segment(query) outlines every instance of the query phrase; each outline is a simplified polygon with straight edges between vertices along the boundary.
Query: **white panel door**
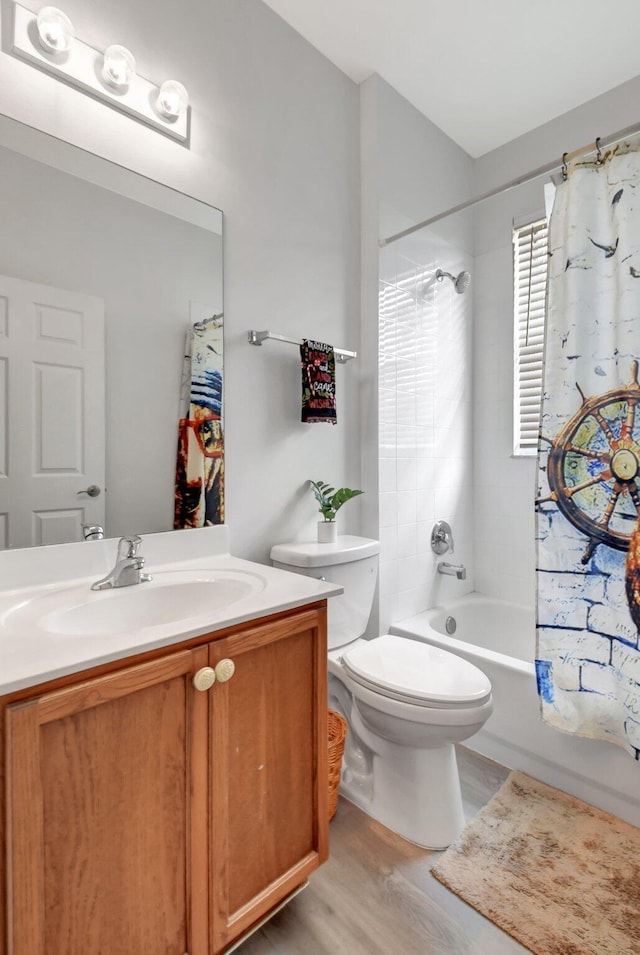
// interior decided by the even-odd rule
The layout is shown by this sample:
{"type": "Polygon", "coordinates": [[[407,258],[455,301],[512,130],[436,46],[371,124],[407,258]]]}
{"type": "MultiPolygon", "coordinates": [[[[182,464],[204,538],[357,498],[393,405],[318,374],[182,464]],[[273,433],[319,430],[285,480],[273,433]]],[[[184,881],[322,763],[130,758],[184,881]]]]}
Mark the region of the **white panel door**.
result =
{"type": "Polygon", "coordinates": [[[60,543],[82,540],[81,523],[104,523],[105,438],[104,302],[97,298],[0,275],[0,548],[60,543]],[[92,485],[99,490],[95,497],[85,493],[92,485]]]}

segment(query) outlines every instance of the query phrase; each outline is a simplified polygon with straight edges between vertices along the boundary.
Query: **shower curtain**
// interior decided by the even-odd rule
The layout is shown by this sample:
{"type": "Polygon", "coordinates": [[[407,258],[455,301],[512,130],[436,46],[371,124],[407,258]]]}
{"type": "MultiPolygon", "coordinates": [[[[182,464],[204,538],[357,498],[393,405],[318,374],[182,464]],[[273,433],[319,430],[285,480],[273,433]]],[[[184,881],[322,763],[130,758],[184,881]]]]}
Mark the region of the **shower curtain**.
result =
{"type": "Polygon", "coordinates": [[[181,387],[174,504],[174,529],[203,527],[224,522],[224,448],[222,386],[223,380],[223,316],[219,314],[193,325],[186,336],[181,387]]]}
{"type": "Polygon", "coordinates": [[[549,272],[542,411],[538,460],[537,516],[537,678],[543,719],[558,729],[586,737],[613,741],[640,760],[640,387],[637,380],[640,351],[640,155],[638,142],[620,145],[595,161],[576,161],[567,169],[567,178],[558,188],[549,227],[549,272]]]}

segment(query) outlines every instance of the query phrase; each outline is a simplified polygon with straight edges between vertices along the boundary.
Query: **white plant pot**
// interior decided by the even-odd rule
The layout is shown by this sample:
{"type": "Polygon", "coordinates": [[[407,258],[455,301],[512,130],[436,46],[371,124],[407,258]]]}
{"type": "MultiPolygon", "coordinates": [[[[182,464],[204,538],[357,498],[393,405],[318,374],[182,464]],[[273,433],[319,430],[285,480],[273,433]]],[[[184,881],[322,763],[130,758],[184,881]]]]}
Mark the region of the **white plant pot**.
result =
{"type": "Polygon", "coordinates": [[[337,543],[337,523],[334,521],[319,521],[317,525],[317,537],[318,543],[337,543]]]}

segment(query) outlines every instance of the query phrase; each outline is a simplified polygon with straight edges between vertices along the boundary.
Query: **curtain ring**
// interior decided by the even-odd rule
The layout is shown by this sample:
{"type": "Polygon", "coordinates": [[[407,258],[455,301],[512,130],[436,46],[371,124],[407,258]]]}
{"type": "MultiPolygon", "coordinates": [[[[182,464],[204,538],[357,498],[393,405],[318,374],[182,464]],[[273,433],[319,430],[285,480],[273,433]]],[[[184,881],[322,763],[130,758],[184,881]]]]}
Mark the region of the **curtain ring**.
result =
{"type": "Polygon", "coordinates": [[[564,152],[562,156],[562,177],[563,181],[566,181],[568,177],[568,169],[566,160],[568,153],[564,152]]]}
{"type": "Polygon", "coordinates": [[[596,151],[596,164],[599,165],[603,162],[601,149],[600,146],[601,137],[596,137],[595,141],[596,151]]]}

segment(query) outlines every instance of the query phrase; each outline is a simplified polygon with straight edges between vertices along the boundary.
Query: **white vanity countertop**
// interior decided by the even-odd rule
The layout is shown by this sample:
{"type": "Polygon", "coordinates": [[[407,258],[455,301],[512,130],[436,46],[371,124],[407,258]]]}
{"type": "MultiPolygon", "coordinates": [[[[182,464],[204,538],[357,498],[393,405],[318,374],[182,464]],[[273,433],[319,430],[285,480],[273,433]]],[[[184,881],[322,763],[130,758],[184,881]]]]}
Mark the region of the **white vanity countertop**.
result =
{"type": "Polygon", "coordinates": [[[322,580],[278,570],[269,566],[230,556],[226,526],[193,530],[144,535],[140,551],[146,561],[144,571],[153,575],[153,582],[95,592],[90,585],[110,571],[115,563],[117,539],[0,552],[0,695],[159,647],[166,647],[200,635],[343,593],[341,587],[322,580]],[[220,606],[216,605],[218,583],[223,594],[220,606]],[[191,609],[183,614],[179,600],[184,600],[191,609]],[[211,585],[212,600],[200,595],[211,585]],[[137,603],[139,596],[143,604],[142,615],[137,603]],[[89,626],[83,623],[88,610],[89,626]]]}

